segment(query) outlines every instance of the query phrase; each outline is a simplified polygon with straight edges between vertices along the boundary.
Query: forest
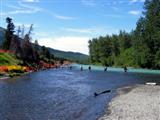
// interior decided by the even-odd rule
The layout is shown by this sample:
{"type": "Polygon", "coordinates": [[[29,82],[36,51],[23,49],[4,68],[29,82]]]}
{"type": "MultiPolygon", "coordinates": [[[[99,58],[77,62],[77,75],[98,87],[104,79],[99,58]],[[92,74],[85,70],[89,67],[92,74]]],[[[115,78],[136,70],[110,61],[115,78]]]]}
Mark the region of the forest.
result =
{"type": "Polygon", "coordinates": [[[129,33],[123,30],[120,31],[119,34],[115,34],[103,36],[89,40],[89,44],[90,62],[94,64],[100,64],[106,66],[118,66],[123,67],[125,66],[130,67],[155,69],[159,69],[160,67],[160,1],[158,0],[146,0],[144,4],[144,9],[142,13],[142,15],[137,22],[136,27],[135,29],[130,32],[129,33]]]}

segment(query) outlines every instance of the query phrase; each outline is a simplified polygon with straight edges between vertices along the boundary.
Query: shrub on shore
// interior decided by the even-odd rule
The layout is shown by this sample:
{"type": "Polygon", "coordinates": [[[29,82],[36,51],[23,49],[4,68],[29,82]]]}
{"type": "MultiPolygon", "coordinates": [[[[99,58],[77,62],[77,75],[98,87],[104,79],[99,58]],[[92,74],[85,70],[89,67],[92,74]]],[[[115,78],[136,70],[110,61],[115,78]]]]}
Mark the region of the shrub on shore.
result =
{"type": "Polygon", "coordinates": [[[21,73],[26,72],[30,70],[29,67],[23,66],[14,65],[10,66],[0,66],[0,71],[3,72],[16,72],[21,73]]]}

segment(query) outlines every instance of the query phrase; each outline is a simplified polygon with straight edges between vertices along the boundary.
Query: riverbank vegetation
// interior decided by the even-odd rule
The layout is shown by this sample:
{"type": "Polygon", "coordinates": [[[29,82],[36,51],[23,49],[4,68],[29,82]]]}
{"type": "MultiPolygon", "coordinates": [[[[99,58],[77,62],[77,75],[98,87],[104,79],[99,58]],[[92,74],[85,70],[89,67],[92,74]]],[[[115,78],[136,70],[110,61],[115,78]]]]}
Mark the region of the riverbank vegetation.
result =
{"type": "Polygon", "coordinates": [[[30,67],[19,65],[23,62],[19,59],[17,59],[14,53],[10,53],[9,51],[2,51],[1,49],[0,54],[0,76],[4,76],[7,77],[5,76],[11,77],[21,75],[23,73],[28,72],[32,69],[28,68],[30,67]]]}
{"type": "Polygon", "coordinates": [[[146,0],[144,4],[144,8],[143,15],[138,19],[136,28],[129,33],[126,32],[122,30],[118,33],[120,34],[107,35],[103,37],[101,36],[98,38],[93,38],[93,39],[89,41],[89,45],[90,59],[91,63],[97,64],[101,64],[107,66],[124,66],[148,68],[152,68],[156,69],[160,68],[160,8],[160,1],[158,0],[146,0]]]}

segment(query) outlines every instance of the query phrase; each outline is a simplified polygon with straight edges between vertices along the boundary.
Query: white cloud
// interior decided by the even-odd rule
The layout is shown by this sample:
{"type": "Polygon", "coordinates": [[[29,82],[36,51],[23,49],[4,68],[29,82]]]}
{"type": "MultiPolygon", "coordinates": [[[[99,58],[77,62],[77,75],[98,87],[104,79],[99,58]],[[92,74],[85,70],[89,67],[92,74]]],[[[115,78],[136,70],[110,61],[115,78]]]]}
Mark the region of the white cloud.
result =
{"type": "Polygon", "coordinates": [[[145,2],[145,0],[130,0],[130,3],[134,3],[141,2],[145,2]]]}
{"type": "Polygon", "coordinates": [[[84,37],[68,36],[63,36],[65,37],[49,38],[42,38],[38,40],[39,44],[41,45],[45,45],[45,46],[60,50],[67,51],[80,52],[86,54],[87,54],[89,53],[88,48],[88,43],[89,37],[84,37]]]}
{"type": "Polygon", "coordinates": [[[45,12],[49,14],[55,18],[61,20],[73,20],[77,18],[69,16],[63,15],[62,15],[55,13],[52,11],[46,10],[42,10],[45,12]]]}
{"type": "Polygon", "coordinates": [[[106,27],[102,26],[93,26],[95,27],[85,28],[62,28],[62,30],[65,30],[63,31],[68,32],[74,34],[84,35],[84,34],[90,37],[96,37],[102,35],[111,34],[117,32],[117,29],[114,28],[109,26],[106,27]]]}
{"type": "Polygon", "coordinates": [[[20,2],[18,2],[18,6],[11,5],[7,5],[7,7],[14,9],[14,10],[7,12],[6,14],[10,15],[19,14],[32,14],[42,11],[42,9],[38,7],[25,4],[24,4],[20,2]]]}
{"type": "Polygon", "coordinates": [[[22,9],[18,6],[17,6],[10,4],[5,5],[9,8],[14,9],[18,10],[16,9],[22,9]]]}
{"type": "Polygon", "coordinates": [[[12,15],[16,14],[32,14],[36,12],[37,11],[25,10],[14,10],[16,11],[11,11],[7,13],[12,15]]]}
{"type": "Polygon", "coordinates": [[[53,14],[54,17],[61,20],[71,20],[76,19],[74,17],[66,16],[59,15],[57,14],[53,14]]]}
{"type": "Polygon", "coordinates": [[[81,0],[81,3],[84,5],[91,6],[95,6],[96,4],[94,0],[81,0]]]}
{"type": "Polygon", "coordinates": [[[115,18],[124,18],[125,16],[118,14],[104,14],[103,16],[115,18]]]}
{"type": "Polygon", "coordinates": [[[130,0],[131,3],[134,3],[138,1],[139,0],[130,0]]]}
{"type": "Polygon", "coordinates": [[[134,10],[127,12],[132,15],[140,15],[141,13],[141,12],[137,10],[134,10]]]}
{"type": "Polygon", "coordinates": [[[22,2],[31,2],[29,3],[34,2],[39,2],[39,0],[22,0],[22,2]]]}
{"type": "Polygon", "coordinates": [[[64,28],[64,30],[71,32],[84,33],[91,33],[96,31],[96,29],[92,28],[64,28]]]}
{"type": "Polygon", "coordinates": [[[36,33],[34,35],[38,38],[47,38],[49,36],[53,36],[53,33],[55,36],[55,33],[53,32],[46,31],[48,32],[43,31],[37,32],[36,30],[36,33]]]}

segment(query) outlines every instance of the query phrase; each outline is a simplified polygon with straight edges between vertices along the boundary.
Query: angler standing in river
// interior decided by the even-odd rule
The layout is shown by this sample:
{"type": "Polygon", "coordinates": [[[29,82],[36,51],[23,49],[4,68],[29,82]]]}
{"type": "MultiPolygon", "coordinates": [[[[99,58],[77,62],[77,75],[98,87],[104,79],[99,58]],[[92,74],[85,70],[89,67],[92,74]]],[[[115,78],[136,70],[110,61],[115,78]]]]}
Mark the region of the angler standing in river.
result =
{"type": "Polygon", "coordinates": [[[88,67],[89,71],[91,71],[91,66],[88,67]]]}
{"type": "Polygon", "coordinates": [[[124,68],[124,72],[128,72],[126,71],[128,70],[126,66],[124,68]]]}
{"type": "Polygon", "coordinates": [[[105,66],[104,71],[107,71],[107,66],[105,66]]]}
{"type": "Polygon", "coordinates": [[[80,69],[81,69],[82,72],[83,70],[83,66],[82,65],[80,69]]]}

